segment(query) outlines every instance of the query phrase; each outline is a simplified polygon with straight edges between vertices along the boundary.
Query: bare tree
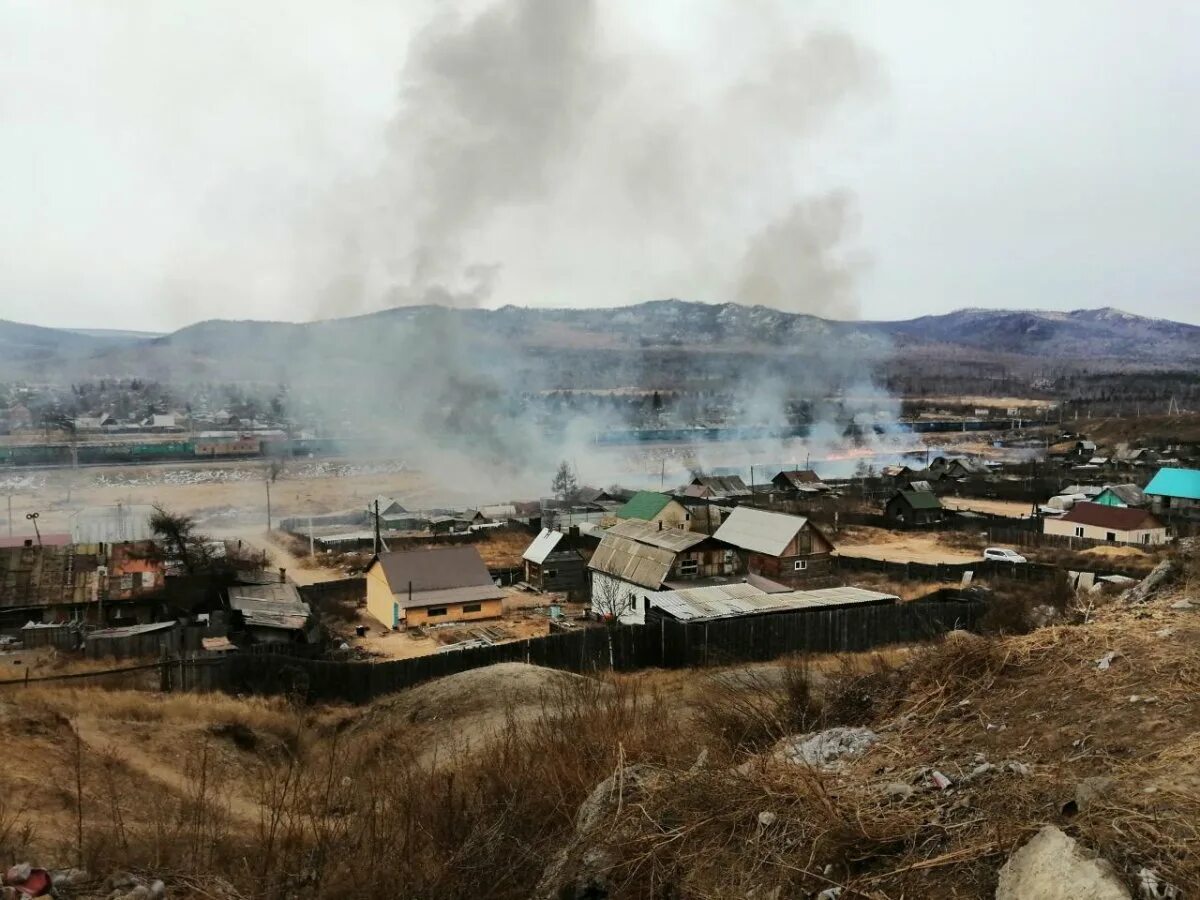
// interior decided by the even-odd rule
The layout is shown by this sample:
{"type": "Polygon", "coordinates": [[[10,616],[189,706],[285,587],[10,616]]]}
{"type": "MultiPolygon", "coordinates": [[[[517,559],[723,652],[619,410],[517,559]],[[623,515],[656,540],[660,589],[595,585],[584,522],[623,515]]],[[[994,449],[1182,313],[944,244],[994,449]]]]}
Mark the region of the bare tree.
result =
{"type": "Polygon", "coordinates": [[[621,616],[635,609],[636,599],[629,584],[613,577],[597,572],[592,575],[592,609],[605,623],[613,625],[618,624],[621,616]]]}

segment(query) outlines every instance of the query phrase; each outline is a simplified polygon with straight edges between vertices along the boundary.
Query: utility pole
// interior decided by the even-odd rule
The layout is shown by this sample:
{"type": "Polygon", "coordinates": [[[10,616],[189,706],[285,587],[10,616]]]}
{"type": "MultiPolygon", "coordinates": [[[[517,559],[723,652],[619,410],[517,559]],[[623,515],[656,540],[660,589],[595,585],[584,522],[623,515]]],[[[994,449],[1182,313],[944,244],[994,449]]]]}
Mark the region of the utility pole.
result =
{"type": "Polygon", "coordinates": [[[379,502],[377,498],[374,502],[374,528],[373,551],[373,556],[378,554],[381,541],[380,528],[380,521],[379,502]]]}
{"type": "Polygon", "coordinates": [[[12,493],[10,492],[7,496],[7,513],[8,535],[11,539],[13,536],[12,507],[12,493]]]}
{"type": "Polygon", "coordinates": [[[271,511],[270,482],[268,478],[265,482],[266,491],[267,513],[267,532],[271,532],[271,522],[272,518],[271,511]]]}
{"type": "Polygon", "coordinates": [[[42,545],[40,534],[40,530],[37,523],[39,516],[39,512],[31,512],[26,514],[26,519],[32,522],[37,540],[39,549],[42,545]]]}

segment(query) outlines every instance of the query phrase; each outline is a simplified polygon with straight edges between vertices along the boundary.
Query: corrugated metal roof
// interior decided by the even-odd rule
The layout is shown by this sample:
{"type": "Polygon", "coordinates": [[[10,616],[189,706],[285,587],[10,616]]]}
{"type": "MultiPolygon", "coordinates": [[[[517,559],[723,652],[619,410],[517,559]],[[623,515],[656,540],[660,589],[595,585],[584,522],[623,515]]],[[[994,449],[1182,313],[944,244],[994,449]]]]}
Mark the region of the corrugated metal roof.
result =
{"type": "Polygon", "coordinates": [[[307,625],[311,615],[308,604],[302,600],[295,585],[286,583],[231,587],[228,592],[231,608],[242,613],[247,626],[264,627],[301,630],[307,625]]]}
{"type": "Polygon", "coordinates": [[[562,532],[543,528],[524,553],[522,558],[539,565],[545,562],[546,557],[551,553],[563,537],[562,532]]]}
{"type": "Polygon", "coordinates": [[[842,606],[896,602],[899,598],[895,595],[853,587],[841,587],[818,590],[768,594],[748,584],[732,584],[728,585],[650,593],[646,595],[649,605],[681,621],[694,621],[774,612],[842,606]]]}
{"type": "Polygon", "coordinates": [[[799,531],[807,524],[807,518],[744,507],[737,507],[714,534],[715,539],[745,550],[779,557],[799,531]]]}
{"type": "Polygon", "coordinates": [[[1155,475],[1145,489],[1146,494],[1196,500],[1200,500],[1200,470],[1177,468],[1162,468],[1155,475]]]}
{"type": "Polygon", "coordinates": [[[74,514],[71,519],[71,541],[77,544],[119,543],[149,540],[155,536],[149,522],[156,511],[149,505],[130,505],[118,504],[113,506],[89,507],[74,514]]]}
{"type": "Polygon", "coordinates": [[[1121,507],[1089,502],[1077,502],[1059,521],[1123,531],[1159,528],[1164,527],[1148,510],[1131,507],[1121,507]]]}
{"type": "Polygon", "coordinates": [[[705,534],[667,527],[661,527],[657,524],[638,520],[618,522],[607,533],[634,540],[644,544],[677,552],[682,552],[709,538],[705,534]]]}
{"type": "Polygon", "coordinates": [[[171,630],[177,626],[177,622],[171,621],[94,630],[87,637],[88,641],[99,639],[116,639],[157,632],[171,630]]]}
{"type": "Polygon", "coordinates": [[[649,545],[614,534],[610,531],[602,540],[589,563],[589,568],[655,591],[661,587],[674,562],[675,553],[666,549],[649,545]]]}

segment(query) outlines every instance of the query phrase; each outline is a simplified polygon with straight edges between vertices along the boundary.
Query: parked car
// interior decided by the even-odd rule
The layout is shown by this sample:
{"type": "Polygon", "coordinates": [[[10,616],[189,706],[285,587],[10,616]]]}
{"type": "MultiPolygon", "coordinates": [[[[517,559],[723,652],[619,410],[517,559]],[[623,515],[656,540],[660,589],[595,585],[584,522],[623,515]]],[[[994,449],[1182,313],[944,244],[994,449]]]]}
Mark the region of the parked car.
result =
{"type": "Polygon", "coordinates": [[[1004,548],[997,548],[994,547],[985,549],[983,553],[984,559],[1012,563],[1024,563],[1028,562],[1027,558],[1012,550],[1004,548]]]}

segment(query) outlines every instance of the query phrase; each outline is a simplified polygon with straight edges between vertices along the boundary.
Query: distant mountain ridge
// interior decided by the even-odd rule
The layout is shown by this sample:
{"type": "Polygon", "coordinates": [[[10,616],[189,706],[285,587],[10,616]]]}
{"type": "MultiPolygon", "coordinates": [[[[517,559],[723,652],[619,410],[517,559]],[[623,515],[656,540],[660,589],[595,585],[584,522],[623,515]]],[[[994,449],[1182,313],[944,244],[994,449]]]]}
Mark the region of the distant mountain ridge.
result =
{"type": "Polygon", "coordinates": [[[640,353],[699,353],[802,354],[813,347],[871,361],[896,353],[915,355],[995,354],[1068,360],[1108,359],[1133,363],[1200,364],[1200,326],[1143,317],[1109,308],[1065,312],[970,309],[897,321],[841,321],[758,306],[700,303],[671,299],[605,309],[534,308],[507,306],[494,310],[433,307],[400,307],[356,316],[305,323],[206,320],[164,335],[45,328],[0,320],[0,377],[38,380],[131,375],[166,378],[274,380],[287,378],[298,367],[334,369],[427,352],[431,363],[465,354],[489,359],[522,354],[562,365],[577,357],[599,365],[614,354],[626,357],[640,353]]]}

